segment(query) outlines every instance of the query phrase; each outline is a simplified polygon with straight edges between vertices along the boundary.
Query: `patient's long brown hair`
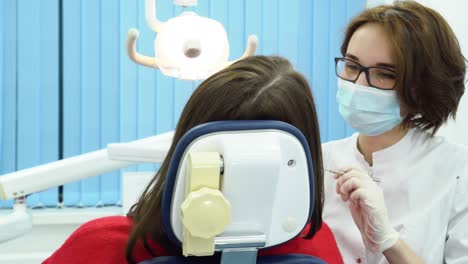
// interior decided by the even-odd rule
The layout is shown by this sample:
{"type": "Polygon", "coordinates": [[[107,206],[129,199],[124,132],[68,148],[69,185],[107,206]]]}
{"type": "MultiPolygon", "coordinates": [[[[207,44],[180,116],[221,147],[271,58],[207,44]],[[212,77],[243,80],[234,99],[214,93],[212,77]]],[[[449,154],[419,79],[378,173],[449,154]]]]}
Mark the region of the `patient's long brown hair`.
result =
{"type": "Polygon", "coordinates": [[[132,253],[137,241],[143,241],[147,249],[151,252],[145,241],[149,238],[169,248],[168,241],[163,232],[161,214],[161,202],[166,173],[176,144],[187,131],[198,125],[212,121],[227,120],[279,120],[290,124],[298,128],[305,136],[308,142],[314,167],[315,187],[315,205],[310,221],[311,227],[304,238],[311,238],[322,225],[323,191],[323,174],[320,137],[316,109],[309,85],[303,76],[292,68],[290,63],[285,58],[270,56],[252,56],[235,63],[208,78],[196,89],[183,110],[175,131],[173,142],[168,153],[159,170],[146,188],[139,200],[130,210],[128,215],[133,218],[134,225],[131,231],[126,250],[127,261],[134,263],[132,253]]]}

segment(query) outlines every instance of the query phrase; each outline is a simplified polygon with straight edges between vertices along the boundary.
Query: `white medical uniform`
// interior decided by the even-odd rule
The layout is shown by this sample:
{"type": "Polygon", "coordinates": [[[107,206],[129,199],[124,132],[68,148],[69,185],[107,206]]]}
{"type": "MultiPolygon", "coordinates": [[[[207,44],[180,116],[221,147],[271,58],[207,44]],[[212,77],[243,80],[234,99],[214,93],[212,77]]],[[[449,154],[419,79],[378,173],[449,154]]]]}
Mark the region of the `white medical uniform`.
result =
{"type": "MultiPolygon", "coordinates": [[[[412,129],[397,143],[383,150],[373,153],[373,166],[369,166],[357,148],[357,134],[342,140],[330,142],[323,145],[324,169],[337,169],[352,166],[362,169],[381,181],[377,184],[382,188],[390,222],[403,240],[427,263],[468,264],[468,148],[463,146],[451,143],[440,137],[432,137],[427,133],[417,129],[412,129]]],[[[345,263],[366,263],[373,264],[388,263],[382,253],[373,253],[366,249],[362,241],[361,235],[352,218],[347,202],[343,202],[335,190],[335,181],[331,173],[325,172],[325,199],[323,219],[330,227],[334,234],[345,263]]]]}

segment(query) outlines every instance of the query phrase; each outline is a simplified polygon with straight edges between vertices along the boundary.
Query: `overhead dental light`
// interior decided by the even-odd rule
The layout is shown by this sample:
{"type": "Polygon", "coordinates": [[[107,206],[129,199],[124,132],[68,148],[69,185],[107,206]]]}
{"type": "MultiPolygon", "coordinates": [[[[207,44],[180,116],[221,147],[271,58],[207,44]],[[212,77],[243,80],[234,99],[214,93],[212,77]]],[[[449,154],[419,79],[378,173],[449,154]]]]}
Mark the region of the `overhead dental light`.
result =
{"type": "MultiPolygon", "coordinates": [[[[159,69],[163,74],[185,80],[195,80],[206,79],[211,75],[234,62],[235,61],[228,61],[229,53],[229,45],[226,32],[222,24],[215,20],[205,17],[200,16],[193,12],[186,11],[182,12],[179,16],[172,18],[165,22],[159,21],[156,16],[156,0],[145,0],[145,12],[146,20],[150,28],[157,33],[154,45],[155,57],[149,57],[141,54],[136,51],[136,43],[139,33],[136,29],[130,29],[127,38],[127,52],[129,57],[138,64],[159,69]]],[[[248,39],[246,49],[240,59],[254,54],[256,50],[258,41],[256,35],[251,35],[248,39]]],[[[195,6],[198,0],[173,0],[174,4],[185,7],[190,6],[195,6]]]]}

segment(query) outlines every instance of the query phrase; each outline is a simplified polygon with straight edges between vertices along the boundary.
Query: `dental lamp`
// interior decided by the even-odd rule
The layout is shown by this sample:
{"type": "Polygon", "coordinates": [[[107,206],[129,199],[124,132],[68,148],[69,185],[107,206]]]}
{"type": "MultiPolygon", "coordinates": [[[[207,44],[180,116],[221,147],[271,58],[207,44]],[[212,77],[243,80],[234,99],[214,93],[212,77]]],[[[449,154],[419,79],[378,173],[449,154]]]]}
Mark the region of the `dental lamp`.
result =
{"type": "MultiPolygon", "coordinates": [[[[164,22],[158,20],[155,13],[156,7],[156,0],[145,0],[145,14],[148,25],[158,34],[155,40],[155,49],[156,57],[148,57],[140,54],[135,50],[138,30],[132,29],[128,32],[127,51],[130,58],[138,64],[160,69],[164,74],[184,79],[202,79],[232,63],[227,60],[229,51],[226,32],[221,24],[215,20],[199,16],[192,12],[184,12],[179,16],[164,22]]],[[[52,187],[61,185],[87,177],[112,171],[143,162],[159,162],[163,160],[172,140],[172,132],[171,132],[127,143],[121,143],[109,144],[107,148],[97,151],[4,175],[0,179],[0,198],[5,199],[17,198],[52,187]],[[71,165],[74,169],[69,171],[71,165]]],[[[248,40],[247,48],[241,58],[254,54],[257,46],[257,39],[255,35],[251,35],[248,40]]],[[[197,0],[174,0],[175,4],[182,6],[193,6],[197,4],[197,0]]]]}
{"type": "MultiPolygon", "coordinates": [[[[127,51],[129,58],[138,64],[149,67],[160,69],[163,74],[185,80],[196,80],[205,79],[214,73],[231,64],[236,61],[228,61],[229,53],[229,45],[226,32],[223,26],[215,20],[205,17],[200,16],[193,12],[185,11],[178,16],[170,19],[165,22],[159,21],[156,16],[156,0],[145,0],[145,13],[147,24],[157,35],[154,43],[155,57],[149,57],[141,54],[136,51],[136,43],[139,33],[136,29],[130,29],[127,36],[127,51]]],[[[257,47],[258,39],[254,34],[248,37],[246,50],[239,59],[241,59],[254,54],[257,47]]],[[[197,4],[197,0],[174,0],[174,4],[182,6],[193,6],[197,4]]]]}

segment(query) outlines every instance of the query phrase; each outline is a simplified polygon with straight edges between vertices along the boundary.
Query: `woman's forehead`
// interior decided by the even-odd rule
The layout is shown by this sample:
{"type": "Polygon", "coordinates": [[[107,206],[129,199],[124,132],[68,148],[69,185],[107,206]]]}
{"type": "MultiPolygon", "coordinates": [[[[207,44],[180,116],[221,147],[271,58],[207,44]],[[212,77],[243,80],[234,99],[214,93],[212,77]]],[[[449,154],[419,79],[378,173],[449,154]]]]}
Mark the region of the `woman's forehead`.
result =
{"type": "Polygon", "coordinates": [[[393,43],[387,33],[381,25],[373,23],[369,23],[360,27],[355,31],[350,40],[347,49],[347,55],[351,55],[357,58],[362,65],[367,66],[372,66],[379,63],[392,64],[396,64],[396,58],[393,46],[393,43]]]}

